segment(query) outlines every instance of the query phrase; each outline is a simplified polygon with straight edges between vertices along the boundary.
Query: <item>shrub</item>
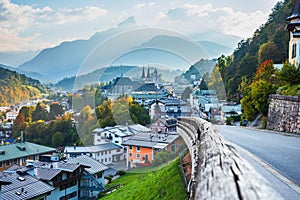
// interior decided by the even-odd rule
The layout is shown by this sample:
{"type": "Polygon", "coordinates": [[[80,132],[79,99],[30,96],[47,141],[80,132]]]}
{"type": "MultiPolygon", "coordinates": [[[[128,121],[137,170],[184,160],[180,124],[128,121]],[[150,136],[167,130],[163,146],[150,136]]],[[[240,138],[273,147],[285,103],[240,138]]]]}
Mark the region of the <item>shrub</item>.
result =
{"type": "Polygon", "coordinates": [[[122,176],[126,174],[127,173],[123,170],[119,170],[117,173],[117,175],[122,176]]]}
{"type": "Polygon", "coordinates": [[[226,120],[226,125],[232,125],[233,118],[232,117],[228,117],[226,120]]]}

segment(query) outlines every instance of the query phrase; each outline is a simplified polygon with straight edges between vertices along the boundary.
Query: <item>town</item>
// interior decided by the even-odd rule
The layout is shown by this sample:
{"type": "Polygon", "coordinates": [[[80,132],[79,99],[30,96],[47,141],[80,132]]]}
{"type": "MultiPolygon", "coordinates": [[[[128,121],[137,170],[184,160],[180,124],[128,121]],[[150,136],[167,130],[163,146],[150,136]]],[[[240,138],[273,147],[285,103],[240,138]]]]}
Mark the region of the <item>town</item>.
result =
{"type": "MultiPolygon", "coordinates": [[[[298,199],[300,191],[300,172],[297,166],[299,161],[300,107],[300,55],[299,51],[300,37],[300,1],[285,0],[276,3],[266,23],[257,28],[251,37],[239,40],[236,49],[231,49],[230,53],[223,53],[228,47],[217,43],[219,36],[226,44],[232,37],[215,33],[210,29],[211,41],[194,41],[182,34],[171,30],[136,26],[135,17],[129,17],[114,28],[98,32],[88,39],[63,42],[56,46],[42,50],[30,60],[22,63],[16,68],[0,64],[0,199],[41,199],[45,200],[84,199],[250,199],[254,196],[259,199],[298,199]],[[220,48],[222,53],[216,53],[220,48]]],[[[183,10],[170,9],[167,16],[179,20],[176,16],[186,9],[194,8],[187,15],[203,16],[191,5],[185,5],[183,10]]],[[[95,9],[106,17],[106,10],[95,9]]],[[[134,7],[137,11],[147,4],[134,7]]],[[[46,12],[52,12],[52,8],[45,7],[46,12]]],[[[8,1],[6,5],[18,5],[8,1]]]]}

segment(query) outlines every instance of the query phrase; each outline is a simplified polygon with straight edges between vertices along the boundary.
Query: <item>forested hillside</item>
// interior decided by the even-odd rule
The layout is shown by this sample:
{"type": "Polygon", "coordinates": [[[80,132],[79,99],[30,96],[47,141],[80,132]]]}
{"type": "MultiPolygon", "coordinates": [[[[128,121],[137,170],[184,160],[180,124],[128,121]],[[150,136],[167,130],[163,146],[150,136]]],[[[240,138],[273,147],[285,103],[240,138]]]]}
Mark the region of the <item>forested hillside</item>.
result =
{"type": "Polygon", "coordinates": [[[267,22],[254,32],[253,37],[243,40],[238,44],[238,48],[234,51],[233,55],[228,57],[223,56],[218,59],[217,67],[221,74],[225,86],[228,99],[238,101],[241,97],[238,91],[238,87],[242,80],[242,76],[246,76],[251,81],[254,76],[258,67],[264,60],[272,60],[276,64],[285,62],[288,57],[288,49],[289,33],[286,29],[287,23],[286,19],[292,12],[294,8],[295,2],[294,0],[286,0],[282,2],[279,2],[274,6],[267,22]]]}
{"type": "Polygon", "coordinates": [[[41,97],[42,93],[46,93],[46,88],[40,84],[39,80],[35,80],[26,76],[10,70],[2,68],[0,64],[0,105],[6,105],[11,103],[15,103],[19,102],[23,100],[27,100],[31,98],[37,97],[41,97]]]}

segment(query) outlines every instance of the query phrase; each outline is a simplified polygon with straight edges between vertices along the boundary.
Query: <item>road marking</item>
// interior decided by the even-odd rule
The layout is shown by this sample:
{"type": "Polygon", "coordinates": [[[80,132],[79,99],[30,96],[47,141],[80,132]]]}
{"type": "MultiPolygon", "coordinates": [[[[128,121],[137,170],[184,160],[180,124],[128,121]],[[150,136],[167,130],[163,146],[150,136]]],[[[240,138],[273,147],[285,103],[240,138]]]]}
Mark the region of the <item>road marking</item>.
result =
{"type": "Polygon", "coordinates": [[[253,154],[247,150],[243,148],[238,145],[231,143],[237,150],[242,152],[257,162],[270,172],[284,183],[291,188],[300,195],[300,187],[295,183],[284,176],[277,170],[269,164],[263,160],[253,154]]]}

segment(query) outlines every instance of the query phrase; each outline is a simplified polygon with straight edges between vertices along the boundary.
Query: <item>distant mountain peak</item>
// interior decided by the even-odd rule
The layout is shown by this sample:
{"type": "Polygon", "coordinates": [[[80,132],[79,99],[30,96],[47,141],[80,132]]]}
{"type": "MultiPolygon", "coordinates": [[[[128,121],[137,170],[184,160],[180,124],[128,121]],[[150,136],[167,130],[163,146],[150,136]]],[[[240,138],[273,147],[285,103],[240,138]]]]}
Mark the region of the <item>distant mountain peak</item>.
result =
{"type": "Polygon", "coordinates": [[[121,22],[118,24],[118,28],[125,28],[133,26],[137,25],[136,24],[135,18],[132,16],[129,17],[125,20],[121,22]]]}

